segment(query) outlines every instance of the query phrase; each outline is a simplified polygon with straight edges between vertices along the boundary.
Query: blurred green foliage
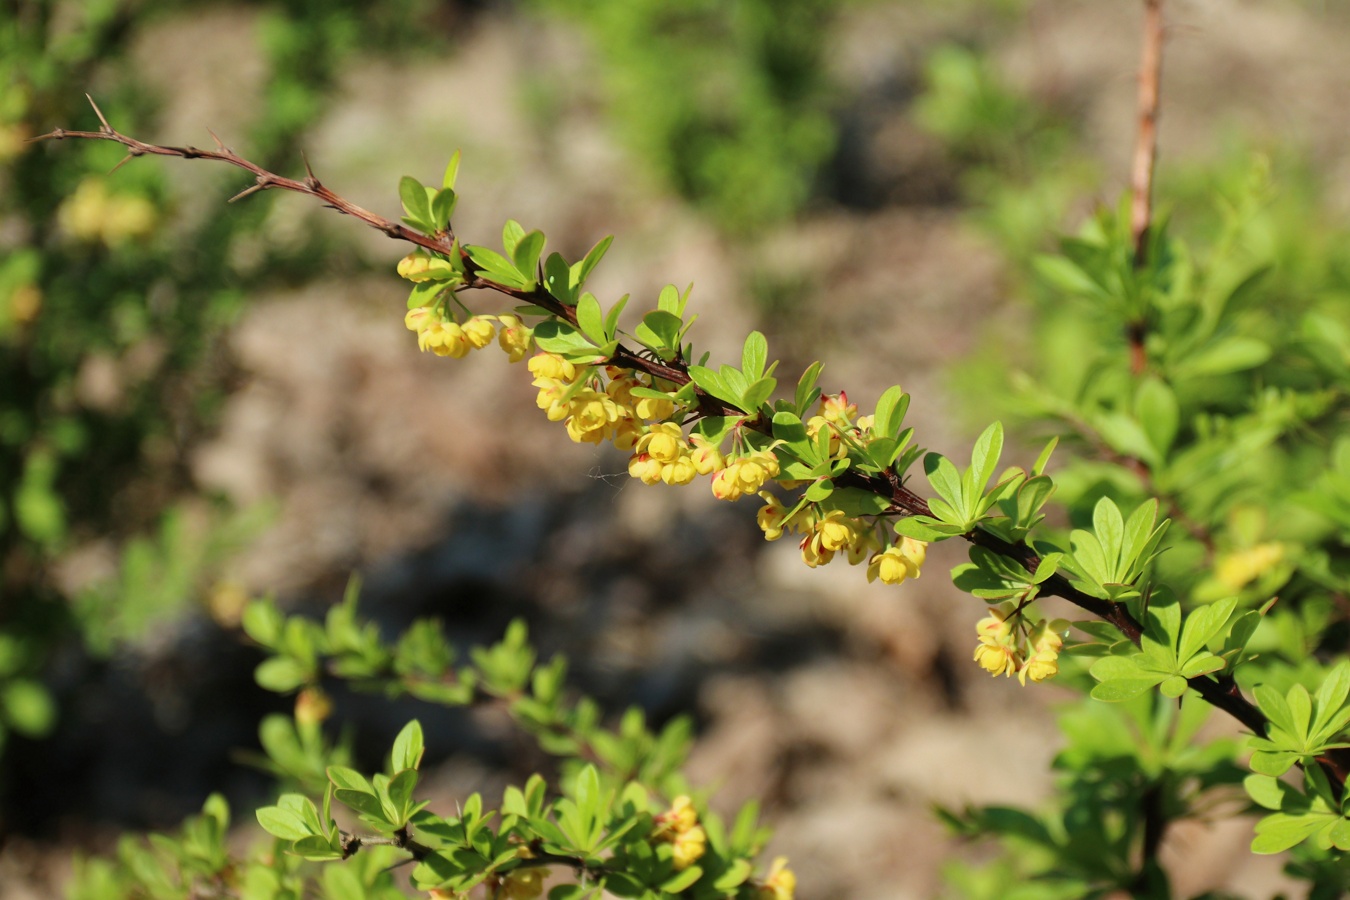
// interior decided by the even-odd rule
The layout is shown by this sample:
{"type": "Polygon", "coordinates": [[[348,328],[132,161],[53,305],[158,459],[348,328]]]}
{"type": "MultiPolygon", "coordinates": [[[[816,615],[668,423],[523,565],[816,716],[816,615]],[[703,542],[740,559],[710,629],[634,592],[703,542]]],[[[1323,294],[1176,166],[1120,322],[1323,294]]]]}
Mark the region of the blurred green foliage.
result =
{"type": "Polygon", "coordinates": [[[741,233],[791,216],[809,197],[816,172],[834,148],[835,130],[828,111],[829,92],[824,67],[825,35],[839,4],[834,0],[744,0],[732,4],[703,0],[674,4],[660,0],[530,0],[536,6],[579,22],[601,59],[602,84],[616,130],[651,171],[729,231],[741,233]]]}
{"type": "MultiPolygon", "coordinates": [[[[1139,261],[1126,208],[1097,210],[1074,234],[1049,247],[1044,240],[1067,216],[1074,180],[1091,167],[1073,120],[1009,86],[976,50],[949,48],[933,53],[918,118],[964,167],[963,183],[985,230],[1008,261],[1012,284],[1030,316],[1022,327],[992,329],[978,356],[963,362],[952,378],[976,417],[1011,416],[1024,436],[1055,434],[1070,451],[1052,474],[1071,527],[1088,528],[1103,497],[1126,510],[1155,497],[1174,521],[1150,575],[1158,586],[1154,607],[1186,610],[1186,624],[1237,612],[1221,653],[1235,653],[1234,677],[1272,724],[1268,738],[1254,739],[1247,793],[1270,813],[1257,824],[1253,852],[1293,851],[1288,873],[1311,882],[1311,897],[1343,895],[1346,807],[1311,757],[1331,746],[1344,727],[1345,617],[1342,600],[1350,590],[1345,499],[1350,496],[1350,433],[1344,412],[1350,384],[1350,226],[1328,206],[1321,177],[1286,147],[1260,153],[1242,140],[1230,141],[1217,158],[1190,163],[1164,160],[1157,192],[1164,199],[1139,261]],[[1297,758],[1305,764],[1299,787],[1275,782],[1297,758]],[[1310,725],[1297,710],[1316,710],[1310,725]]],[[[1191,739],[1199,726],[1171,718],[1167,701],[1143,692],[1165,678],[1152,667],[1176,638],[1158,632],[1140,655],[1117,651],[1071,679],[1096,697],[1135,698],[1113,711],[1084,706],[1060,724],[1071,743],[1056,761],[1065,778],[1053,812],[981,806],[949,816],[961,834],[998,838],[1007,853],[987,869],[950,873],[954,896],[1080,896],[1097,882],[1093,872],[1117,871],[1139,896],[1166,896],[1169,879],[1149,853],[1169,823],[1205,806],[1204,791],[1238,781],[1231,748],[1191,739]],[[1010,877],[1027,889],[1005,890],[1010,877]]],[[[1155,616],[1151,627],[1176,632],[1182,620],[1179,612],[1155,616]]]]}
{"type": "MultiPolygon", "coordinates": [[[[82,634],[96,651],[107,652],[114,640],[132,637],[207,589],[226,548],[259,528],[260,516],[211,511],[207,528],[186,529],[176,504],[192,486],[187,464],[191,448],[210,428],[233,374],[220,338],[254,292],[335,267],[362,265],[329,239],[309,232],[301,240],[248,253],[273,201],[266,196],[224,215],[186,216],[186,208],[218,208],[239,183],[212,182],[193,196],[179,195],[161,166],[129,166],[108,177],[123,155],[118,147],[99,143],[31,144],[24,141],[57,126],[90,130],[99,126],[83,95],[91,91],[112,122],[140,134],[153,127],[161,100],[137,69],[137,41],[160,24],[201,11],[201,5],[173,0],[20,1],[0,12],[0,302],[0,621],[0,745],[8,729],[38,737],[53,723],[53,702],[39,684],[49,647],[82,634]],[[66,597],[57,582],[57,565],[71,550],[108,539],[121,559],[116,576],[87,585],[78,598],[66,597]]],[[[247,136],[252,156],[267,167],[295,167],[300,136],[324,109],[345,61],[357,50],[407,47],[431,4],[417,0],[313,3],[279,1],[260,5],[257,30],[268,73],[247,136]]]]}

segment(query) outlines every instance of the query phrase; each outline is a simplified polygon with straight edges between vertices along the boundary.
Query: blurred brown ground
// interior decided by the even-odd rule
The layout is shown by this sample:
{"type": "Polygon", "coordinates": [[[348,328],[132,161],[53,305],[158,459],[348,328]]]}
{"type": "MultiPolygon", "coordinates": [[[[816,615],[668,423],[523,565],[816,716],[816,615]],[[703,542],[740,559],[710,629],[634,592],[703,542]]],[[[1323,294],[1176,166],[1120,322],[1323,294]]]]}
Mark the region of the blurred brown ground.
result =
{"type": "MultiPolygon", "coordinates": [[[[810,572],[789,543],[763,544],[749,508],[719,506],[705,489],[648,488],[628,481],[622,456],[573,444],[535,409],[527,373],[489,351],[458,362],[420,355],[401,323],[403,288],[393,278],[316,283],[298,292],[260,299],[230,341],[248,381],[229,402],[218,436],[195,456],[196,478],[243,505],[277,497],[281,511],[274,528],[240,561],[236,575],[252,590],[331,601],[352,569],[368,572],[368,603],[399,602],[414,612],[464,618],[488,640],[504,616],[474,607],[504,593],[523,598],[541,644],[573,656],[582,686],[616,703],[643,702],[662,716],[691,704],[701,727],[690,778],[719,789],[713,806],[726,811],[757,795],[777,833],[769,853],[789,855],[804,899],[895,900],[939,895],[942,862],[981,855],[951,842],[929,812],[933,803],[1036,802],[1047,796],[1055,747],[1050,717],[1064,692],[985,678],[968,660],[980,607],[944,579],[960,548],[935,549],[923,579],[897,589],[873,585],[842,563],[810,572]]],[[[914,395],[910,417],[924,446],[955,454],[964,443],[940,369],[974,349],[992,323],[1016,323],[999,258],[964,221],[960,204],[921,199],[956,195],[940,148],[906,118],[922,47],[979,31],[979,17],[965,4],[874,3],[849,8],[831,56],[846,91],[878,98],[859,149],[878,187],[901,199],[870,211],[816,205],[797,222],[729,252],[709,227],[646,181],[606,131],[582,85],[590,62],[577,36],[498,14],[478,18],[452,58],[403,68],[371,61],[350,70],[341,99],[306,151],[323,181],[359,204],[393,216],[399,175],[435,178],[453,148],[464,150],[458,232],[489,245],[507,216],[542,229],[569,258],[608,232],[619,237],[591,287],[608,303],[630,291],[633,314],[648,309],[662,284],[694,281],[695,345],[729,359],[750,327],[764,328],[788,378],[817,355],[825,362],[824,389],[844,389],[864,408],[897,380],[914,395]],[[748,274],[769,265],[799,276],[808,293],[790,317],[769,323],[749,299],[748,274]],[[527,78],[556,78],[570,107],[562,134],[542,139],[516,103],[527,78]],[[495,110],[470,121],[453,107],[455,93],[470,87],[495,110]]],[[[1174,0],[1165,70],[1161,165],[1213,155],[1226,128],[1293,140],[1332,175],[1332,204],[1350,210],[1344,110],[1350,107],[1350,20],[1311,3],[1174,0]]],[[[1113,200],[1124,184],[1131,133],[1138,13],[1135,3],[1033,2],[1022,26],[998,38],[997,63],[1033,92],[1071,94],[1109,179],[1087,202],[1113,200]]],[[[260,68],[248,9],[214,8],[206,15],[164,23],[143,50],[145,68],[170,89],[162,141],[196,142],[208,126],[227,138],[255,98],[260,68]]],[[[1249,821],[1175,828],[1164,851],[1178,866],[1178,896],[1216,887],[1257,898],[1278,890],[1280,860],[1249,856],[1249,821]]],[[[12,843],[0,857],[0,899],[47,896],[67,870],[69,843],[12,843]]],[[[496,793],[508,773],[468,751],[450,758],[428,782],[443,805],[475,789],[496,793]]],[[[285,240],[302,228],[356,228],[295,198],[280,204],[260,240],[285,240]]],[[[362,249],[396,261],[399,247],[371,232],[362,249]]],[[[175,179],[199,178],[191,165],[139,162],[173,166],[175,179]]]]}

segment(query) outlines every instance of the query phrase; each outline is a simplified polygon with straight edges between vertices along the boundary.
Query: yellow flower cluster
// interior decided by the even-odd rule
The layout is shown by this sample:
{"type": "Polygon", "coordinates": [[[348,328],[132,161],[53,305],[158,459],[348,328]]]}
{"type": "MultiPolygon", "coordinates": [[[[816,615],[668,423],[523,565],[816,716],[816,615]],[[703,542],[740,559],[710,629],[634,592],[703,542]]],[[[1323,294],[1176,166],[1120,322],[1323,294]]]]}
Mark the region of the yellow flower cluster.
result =
{"type": "Polygon", "coordinates": [[[448,260],[430,254],[423,250],[417,250],[402,258],[396,267],[398,275],[414,283],[421,283],[434,280],[439,281],[458,280],[459,274],[448,260]]]}
{"type": "Polygon", "coordinates": [[[630,460],[628,468],[630,475],[649,485],[663,482],[667,484],[689,484],[698,472],[691,455],[692,447],[684,439],[682,430],[677,423],[667,422],[653,425],[638,440],[635,447],[635,454],[630,460]]]}
{"type": "Polygon", "coordinates": [[[841,509],[828,510],[823,516],[814,517],[800,544],[802,558],[806,565],[813,568],[830,563],[838,551],[845,551],[850,563],[855,565],[880,548],[874,529],[859,519],[847,517],[841,509]]]}
{"type": "MultiPolygon", "coordinates": [[[[601,391],[595,387],[599,382],[588,367],[579,370],[566,359],[551,353],[538,353],[527,363],[535,378],[532,384],[540,390],[536,402],[552,421],[565,421],[567,432],[573,441],[598,444],[608,440],[621,450],[633,450],[650,431],[643,422],[674,415],[674,402],[668,399],[633,396],[633,389],[651,387],[637,376],[612,367],[606,369],[610,379],[601,391]]],[[[647,482],[686,483],[693,478],[692,463],[687,461],[688,446],[679,435],[679,426],[673,425],[674,433],[662,426],[652,426],[656,433],[630,463],[630,472],[636,477],[643,473],[647,482]],[[636,459],[645,453],[650,457],[640,462],[636,459]]]]}
{"type": "Polygon", "coordinates": [[[692,805],[691,798],[682,795],[674,799],[670,808],[653,819],[657,827],[652,835],[656,840],[672,844],[672,860],[677,870],[685,870],[706,853],[707,837],[705,830],[698,822],[697,812],[692,805]]]}
{"type": "Polygon", "coordinates": [[[1215,579],[1231,592],[1237,592],[1262,575],[1282,562],[1285,556],[1285,546],[1277,542],[1269,542],[1245,548],[1225,555],[1217,561],[1214,572],[1215,579]]]}
{"type": "Polygon", "coordinates": [[[779,463],[773,452],[767,449],[743,453],[729,459],[724,459],[722,467],[717,469],[712,482],[712,492],[718,499],[734,501],[745,495],[756,494],[767,481],[777,477],[779,473],[779,463]]]}
{"type": "Polygon", "coordinates": [[[156,226],[158,218],[156,209],[147,198],[137,195],[114,194],[109,192],[104,178],[91,177],[83,180],[58,211],[58,221],[65,232],[75,239],[88,242],[100,242],[109,247],[115,247],[129,240],[148,236],[156,226]]]}
{"type": "Polygon", "coordinates": [[[500,900],[535,900],[543,894],[544,884],[544,869],[537,867],[515,869],[502,878],[497,891],[491,895],[500,900]]]}
{"type": "Polygon", "coordinates": [[[758,494],[766,503],[757,513],[757,521],[768,541],[778,540],[786,532],[803,534],[800,546],[804,563],[813,568],[829,563],[841,550],[845,553],[850,563],[855,565],[868,558],[868,581],[880,580],[888,584],[899,584],[910,578],[918,578],[926,556],[926,543],[903,535],[897,544],[883,547],[877,537],[874,529],[861,520],[848,517],[840,510],[831,510],[820,516],[806,506],[789,517],[787,508],[774,496],[765,490],[758,494]]]}
{"type": "Polygon", "coordinates": [[[1017,674],[1023,686],[1028,678],[1037,683],[1058,674],[1058,655],[1063,646],[1063,634],[1070,626],[1065,620],[1039,621],[1026,628],[1023,615],[1012,600],[990,608],[990,615],[976,624],[980,642],[974,653],[974,660],[993,676],[1017,674]]]}
{"type": "Polygon", "coordinates": [[[405,316],[405,326],[417,334],[419,348],[424,352],[430,351],[441,357],[462,358],[473,350],[483,348],[493,341],[495,335],[494,316],[481,315],[473,316],[462,324],[449,317],[437,306],[423,306],[410,309],[405,316]]]}
{"type": "Polygon", "coordinates": [[[786,867],[787,857],[778,857],[774,861],[764,881],[757,892],[757,900],[794,900],[797,881],[796,874],[786,867]]]}

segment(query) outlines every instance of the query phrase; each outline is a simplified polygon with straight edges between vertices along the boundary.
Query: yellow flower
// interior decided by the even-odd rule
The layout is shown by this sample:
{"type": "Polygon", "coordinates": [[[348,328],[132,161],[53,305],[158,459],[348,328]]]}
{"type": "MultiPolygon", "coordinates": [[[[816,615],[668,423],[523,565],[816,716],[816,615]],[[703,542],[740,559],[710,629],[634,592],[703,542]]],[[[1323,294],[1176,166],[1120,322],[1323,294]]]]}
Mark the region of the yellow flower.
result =
{"type": "Polygon", "coordinates": [[[524,326],[520,319],[513,315],[503,315],[498,317],[502,327],[497,336],[499,345],[503,351],[507,353],[510,362],[514,363],[519,361],[529,354],[532,344],[532,330],[524,326]]]}
{"type": "Polygon", "coordinates": [[[664,423],[651,426],[646,433],[637,442],[636,449],[638,453],[646,453],[664,463],[674,462],[687,454],[690,449],[678,424],[672,423],[664,423]]]}
{"type": "Polygon", "coordinates": [[[647,454],[636,454],[629,460],[628,471],[631,477],[636,478],[648,485],[653,485],[661,481],[662,463],[647,454]]]}
{"type": "Polygon", "coordinates": [[[674,414],[675,406],[673,400],[647,397],[636,398],[634,405],[635,412],[640,419],[647,421],[661,421],[669,418],[674,414]]]}
{"type": "Polygon", "coordinates": [[[867,575],[869,582],[879,579],[885,584],[899,584],[910,578],[917,578],[926,556],[926,543],[903,535],[900,542],[887,548],[881,552],[873,555],[869,563],[867,575]]]}
{"type": "Polygon", "coordinates": [[[699,474],[706,475],[722,470],[726,465],[725,459],[717,446],[711,443],[701,435],[696,434],[691,436],[693,447],[691,457],[699,474]]]}
{"type": "Polygon", "coordinates": [[[322,689],[314,687],[307,687],[299,692],[296,699],[294,713],[295,720],[299,724],[316,725],[323,722],[331,715],[333,707],[331,700],[322,689]]]}
{"type": "Polygon", "coordinates": [[[1231,592],[1238,591],[1280,563],[1285,555],[1285,546],[1277,542],[1269,542],[1226,554],[1216,563],[1214,575],[1216,579],[1231,592]]]}
{"type": "Polygon", "coordinates": [[[686,795],[680,795],[673,799],[671,807],[653,820],[663,829],[668,829],[677,833],[681,833],[694,827],[698,822],[697,812],[690,797],[686,795]]]}
{"type": "Polygon", "coordinates": [[[622,451],[632,451],[643,433],[640,424],[630,416],[622,416],[614,425],[612,431],[612,441],[616,448],[622,451]]]}
{"type": "Polygon", "coordinates": [[[775,541],[782,537],[787,517],[787,509],[777,498],[766,492],[760,492],[760,496],[765,499],[765,504],[757,513],[757,521],[764,533],[766,540],[775,541]]]}
{"type": "Polygon", "coordinates": [[[472,317],[461,326],[466,339],[474,349],[480,349],[491,343],[495,335],[494,317],[480,315],[472,317]]]}
{"type": "Polygon", "coordinates": [[[759,889],[757,900],[794,900],[797,881],[796,874],[786,867],[787,857],[778,857],[774,861],[763,883],[759,889]]]}
{"type": "Polygon", "coordinates": [[[1009,676],[1018,669],[1018,658],[1015,650],[1005,645],[981,643],[976,647],[973,659],[993,676],[1003,675],[1009,676]]]}
{"type": "Polygon", "coordinates": [[[537,406],[546,411],[547,417],[550,421],[562,421],[570,415],[569,404],[561,399],[570,386],[555,378],[536,378],[533,383],[540,391],[536,399],[537,406]]]}
{"type": "Polygon", "coordinates": [[[835,554],[834,550],[826,548],[822,545],[820,533],[816,532],[805,536],[799,546],[804,563],[808,566],[813,568],[828,564],[833,558],[835,554]]]}
{"type": "Polygon", "coordinates": [[[676,870],[684,870],[705,854],[708,837],[702,826],[697,824],[697,812],[688,796],[681,796],[674,798],[670,809],[655,817],[656,830],[653,835],[656,840],[672,844],[672,859],[676,870]]]}
{"type": "Polygon", "coordinates": [[[472,347],[463,330],[456,322],[438,319],[434,317],[418,332],[419,347],[423,352],[430,350],[437,355],[444,357],[461,358],[467,355],[472,347]]]}
{"type": "Polygon", "coordinates": [[[682,870],[686,869],[704,855],[706,851],[707,839],[706,834],[702,826],[695,825],[687,830],[675,835],[672,841],[672,859],[676,870],[682,870]]]}
{"type": "Polygon", "coordinates": [[[822,395],[821,400],[820,415],[831,422],[841,427],[846,426],[857,414],[857,405],[849,402],[846,391],[842,391],[837,395],[822,395]]]}
{"type": "Polygon", "coordinates": [[[746,494],[755,494],[767,480],[777,476],[780,466],[772,451],[762,450],[743,455],[727,462],[726,467],[716,473],[712,485],[713,494],[719,499],[736,500],[746,494]]]}
{"type": "Polygon", "coordinates": [[[833,552],[850,546],[857,538],[856,520],[846,517],[842,510],[835,509],[827,512],[815,525],[816,532],[820,537],[821,546],[825,549],[833,552]]]}
{"type": "Polygon", "coordinates": [[[492,895],[500,900],[535,900],[542,895],[544,886],[544,872],[542,868],[533,866],[528,868],[517,868],[506,875],[502,880],[498,891],[492,895]]]}
{"type": "Polygon", "coordinates": [[[458,273],[448,260],[430,254],[424,250],[418,250],[409,254],[399,261],[395,270],[399,276],[414,283],[421,283],[433,280],[453,280],[458,278],[458,273]]]}
{"type": "Polygon", "coordinates": [[[405,326],[410,330],[419,333],[433,321],[433,310],[429,307],[413,307],[406,312],[405,319],[405,326]]]}
{"type": "Polygon", "coordinates": [[[566,424],[568,433],[574,442],[600,443],[607,437],[621,416],[619,407],[609,395],[585,387],[574,395],[570,402],[571,415],[566,424]]]}
{"type": "Polygon", "coordinates": [[[693,481],[697,474],[697,470],[689,457],[685,456],[663,465],[661,473],[661,480],[667,484],[676,485],[688,484],[693,481]]]}
{"type": "Polygon", "coordinates": [[[58,221],[65,232],[75,239],[90,242],[98,241],[112,248],[130,239],[144,237],[152,233],[157,221],[157,212],[150,200],[138,195],[123,195],[110,193],[104,180],[98,177],[90,177],[83,180],[58,211],[58,221]]]}
{"type": "Polygon", "coordinates": [[[530,371],[537,378],[551,378],[570,383],[574,381],[577,375],[575,367],[572,363],[555,354],[541,352],[532,357],[527,364],[530,371]]]}
{"type": "Polygon", "coordinates": [[[1027,679],[1038,682],[1048,679],[1058,673],[1057,659],[1063,644],[1062,632],[1067,630],[1069,623],[1064,620],[1056,620],[1049,622],[1043,620],[1034,626],[1028,638],[1028,643],[1032,652],[1018,670],[1019,681],[1024,685],[1027,679]]]}

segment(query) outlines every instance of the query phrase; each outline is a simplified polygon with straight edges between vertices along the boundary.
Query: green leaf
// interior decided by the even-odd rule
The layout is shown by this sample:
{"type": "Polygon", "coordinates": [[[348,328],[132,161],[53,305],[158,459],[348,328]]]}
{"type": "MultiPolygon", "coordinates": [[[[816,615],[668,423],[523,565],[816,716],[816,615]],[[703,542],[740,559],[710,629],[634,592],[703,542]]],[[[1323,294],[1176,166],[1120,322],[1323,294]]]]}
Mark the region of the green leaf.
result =
{"type": "Polygon", "coordinates": [[[414,791],[418,780],[418,773],[416,769],[406,768],[390,780],[388,788],[389,797],[398,818],[392,824],[401,825],[406,822],[406,818],[411,812],[413,804],[412,800],[414,791]]]}
{"type": "Polygon", "coordinates": [[[1165,696],[1169,698],[1176,698],[1182,696],[1188,688],[1188,684],[1185,678],[1179,675],[1174,675],[1166,677],[1160,684],[1159,687],[1160,692],[1165,696]]]}
{"type": "Polygon", "coordinates": [[[805,416],[820,393],[816,383],[823,367],[820,361],[815,361],[803,373],[796,388],[794,401],[797,412],[801,416],[805,416]]]}
{"type": "Polygon", "coordinates": [[[878,400],[873,422],[873,434],[884,437],[895,437],[901,429],[909,403],[909,397],[898,384],[887,389],[878,400]]]}
{"type": "Polygon", "coordinates": [[[1310,733],[1311,715],[1311,698],[1306,688],[1301,684],[1295,683],[1285,696],[1293,726],[1292,734],[1306,743],[1310,733]]]}
{"type": "Polygon", "coordinates": [[[719,373],[700,365],[691,365],[688,370],[691,378],[697,386],[712,396],[734,406],[738,406],[741,401],[741,397],[730,389],[719,373]]]}
{"type": "Polygon", "coordinates": [[[284,623],[284,617],[271,600],[264,599],[251,601],[246,607],[241,617],[241,625],[248,636],[261,645],[267,647],[274,647],[280,639],[284,623]]]}
{"type": "Polygon", "coordinates": [[[436,231],[448,229],[457,204],[457,196],[453,190],[441,190],[435,194],[430,205],[431,221],[436,231]]]}
{"type": "Polygon", "coordinates": [[[1343,709],[1350,692],[1350,661],[1343,660],[1328,672],[1317,692],[1316,699],[1317,714],[1312,729],[1313,735],[1320,735],[1325,731],[1331,730],[1329,737],[1341,729],[1329,729],[1343,709]]]}
{"type": "Polygon", "coordinates": [[[834,485],[832,481],[828,479],[821,479],[812,483],[805,492],[806,499],[811,502],[818,502],[825,499],[830,496],[834,489],[834,485]]]}
{"type": "Polygon", "coordinates": [[[728,892],[744,883],[753,872],[753,864],[747,859],[741,858],[735,860],[729,868],[715,879],[713,883],[714,890],[728,892]]]}
{"type": "Polygon", "coordinates": [[[766,402],[776,388],[777,380],[771,377],[763,377],[749,384],[742,393],[741,404],[748,412],[753,412],[766,402]]]}
{"type": "Polygon", "coordinates": [[[424,752],[423,732],[419,721],[413,720],[406,724],[395,739],[391,755],[391,772],[396,773],[406,769],[418,769],[424,752]]]}
{"type": "Polygon", "coordinates": [[[677,894],[690,887],[702,877],[703,871],[698,865],[692,865],[668,879],[661,884],[661,890],[670,894],[677,894]]]}
{"type": "Polygon", "coordinates": [[[581,900],[585,893],[585,889],[579,885],[573,884],[564,884],[551,888],[548,894],[548,900],[581,900]]]}
{"type": "Polygon", "coordinates": [[[399,193],[403,208],[408,218],[414,220],[415,225],[427,230],[434,230],[435,226],[432,221],[430,204],[425,187],[417,179],[405,175],[399,182],[399,193]]]}
{"type": "Polygon", "coordinates": [[[1033,476],[1038,476],[1042,474],[1048,464],[1050,457],[1057,445],[1058,441],[1057,436],[1050,439],[1046,446],[1039,455],[1033,467],[1032,472],[1033,476]]]}
{"type": "Polygon", "coordinates": [[[1269,359],[1272,350],[1268,344],[1256,338],[1236,336],[1221,339],[1186,357],[1173,368],[1173,376],[1178,379],[1227,374],[1256,367],[1269,359]]]}
{"type": "Polygon", "coordinates": [[[294,658],[281,656],[267,659],[255,669],[255,680],[262,688],[278,693],[289,693],[310,681],[313,673],[294,658]]]}
{"type": "MultiPolygon", "coordinates": [[[[977,440],[972,451],[971,464],[975,474],[975,484],[976,492],[982,494],[996,471],[1003,446],[1003,428],[1000,422],[996,421],[985,429],[977,440]]],[[[966,497],[968,507],[973,501],[973,497],[966,497]]]]}
{"type": "Polygon", "coordinates": [[[1124,542],[1124,522],[1118,507],[1109,497],[1101,497],[1093,509],[1093,530],[1100,543],[1103,563],[1104,583],[1117,581],[1117,575],[1123,568],[1120,564],[1120,549],[1124,542]]]}
{"type": "Polygon", "coordinates": [[[1296,734],[1297,730],[1292,712],[1283,695],[1270,685],[1260,684],[1253,689],[1253,696],[1262,712],[1272,725],[1292,735],[1296,734]]]}
{"type": "MultiPolygon", "coordinates": [[[[388,822],[387,813],[379,798],[372,793],[366,793],[358,790],[338,789],[335,793],[335,799],[347,806],[380,822],[388,822]]],[[[391,822],[388,824],[400,824],[391,822]]]]}
{"type": "Polygon", "coordinates": [[[743,346],[742,365],[741,369],[748,381],[753,382],[762,377],[767,360],[767,343],[763,334],[757,331],[752,331],[746,338],[743,346]]]}
{"type": "Polygon", "coordinates": [[[588,818],[593,818],[599,814],[602,797],[599,776],[596,767],[591,764],[587,764],[578,775],[575,784],[574,795],[578,810],[582,815],[588,818]]]}
{"type": "Polygon", "coordinates": [[[461,160],[461,154],[459,150],[456,150],[450,159],[444,172],[442,186],[446,189],[453,189],[456,182],[461,160]]]}
{"type": "Polygon", "coordinates": [[[584,284],[591,272],[601,260],[615,239],[611,235],[605,237],[593,247],[575,269],[576,275],[574,283],[577,287],[584,284]]]}
{"type": "Polygon", "coordinates": [[[333,765],[326,768],[326,775],[336,788],[341,789],[361,792],[374,795],[374,789],[370,782],[359,772],[351,768],[333,765]]]}
{"type": "Polygon", "coordinates": [[[1159,459],[1165,458],[1175,439],[1179,426],[1179,406],[1175,395],[1167,384],[1159,379],[1150,377],[1145,379],[1137,389],[1135,401],[1137,418],[1152,447],[1156,450],[1159,459]]]}
{"type": "Polygon", "coordinates": [[[577,324],[581,331],[597,345],[602,344],[607,340],[604,331],[604,318],[597,299],[593,294],[588,292],[582,294],[576,306],[577,324]]]}
{"type": "Polygon", "coordinates": [[[598,349],[570,324],[557,319],[548,319],[535,326],[533,334],[536,345],[545,351],[555,353],[571,359],[584,359],[591,361],[601,358],[598,349]]]}
{"type": "Polygon", "coordinates": [[[1327,824],[1328,816],[1322,815],[1290,816],[1283,813],[1276,813],[1259,821],[1255,828],[1256,835],[1251,845],[1251,852],[1258,854],[1270,854],[1282,852],[1300,843],[1327,824]]]}
{"type": "Polygon", "coordinates": [[[491,249],[477,245],[464,245],[464,250],[486,279],[507,287],[522,289],[527,282],[520,275],[511,261],[491,249]]]}
{"type": "Polygon", "coordinates": [[[53,699],[45,687],[35,680],[20,678],[5,682],[0,679],[0,705],[5,713],[0,718],[15,731],[28,737],[35,738],[45,736],[55,724],[57,712],[53,699]]]}
{"type": "Polygon", "coordinates": [[[569,267],[561,255],[555,252],[550,254],[545,261],[544,271],[545,275],[544,284],[547,292],[563,305],[572,306],[577,303],[577,290],[572,281],[569,267]]]}
{"type": "Polygon", "coordinates": [[[963,492],[961,476],[954,464],[938,453],[928,453],[924,459],[924,467],[930,483],[939,496],[954,510],[963,508],[963,492]]]}
{"type": "Polygon", "coordinates": [[[656,310],[646,314],[635,330],[635,336],[645,345],[653,349],[677,349],[682,321],[678,316],[663,310],[656,310]]]}
{"type": "Polygon", "coordinates": [[[965,529],[958,525],[951,525],[934,518],[922,516],[910,516],[899,519],[895,524],[895,529],[898,534],[929,542],[938,542],[963,533],[965,529]]]}
{"type": "Polygon", "coordinates": [[[1236,598],[1229,598],[1195,610],[1186,616],[1178,652],[1178,659],[1184,663],[1201,650],[1225,628],[1236,606],[1236,598]]]}
{"type": "Polygon", "coordinates": [[[517,244],[512,253],[512,258],[516,269],[527,282],[534,283],[537,276],[538,261],[545,244],[545,236],[541,231],[534,230],[522,237],[517,244]]]}
{"type": "Polygon", "coordinates": [[[309,836],[313,833],[306,825],[301,816],[290,810],[275,806],[259,808],[255,814],[262,828],[270,834],[283,840],[296,841],[309,836]]]}

